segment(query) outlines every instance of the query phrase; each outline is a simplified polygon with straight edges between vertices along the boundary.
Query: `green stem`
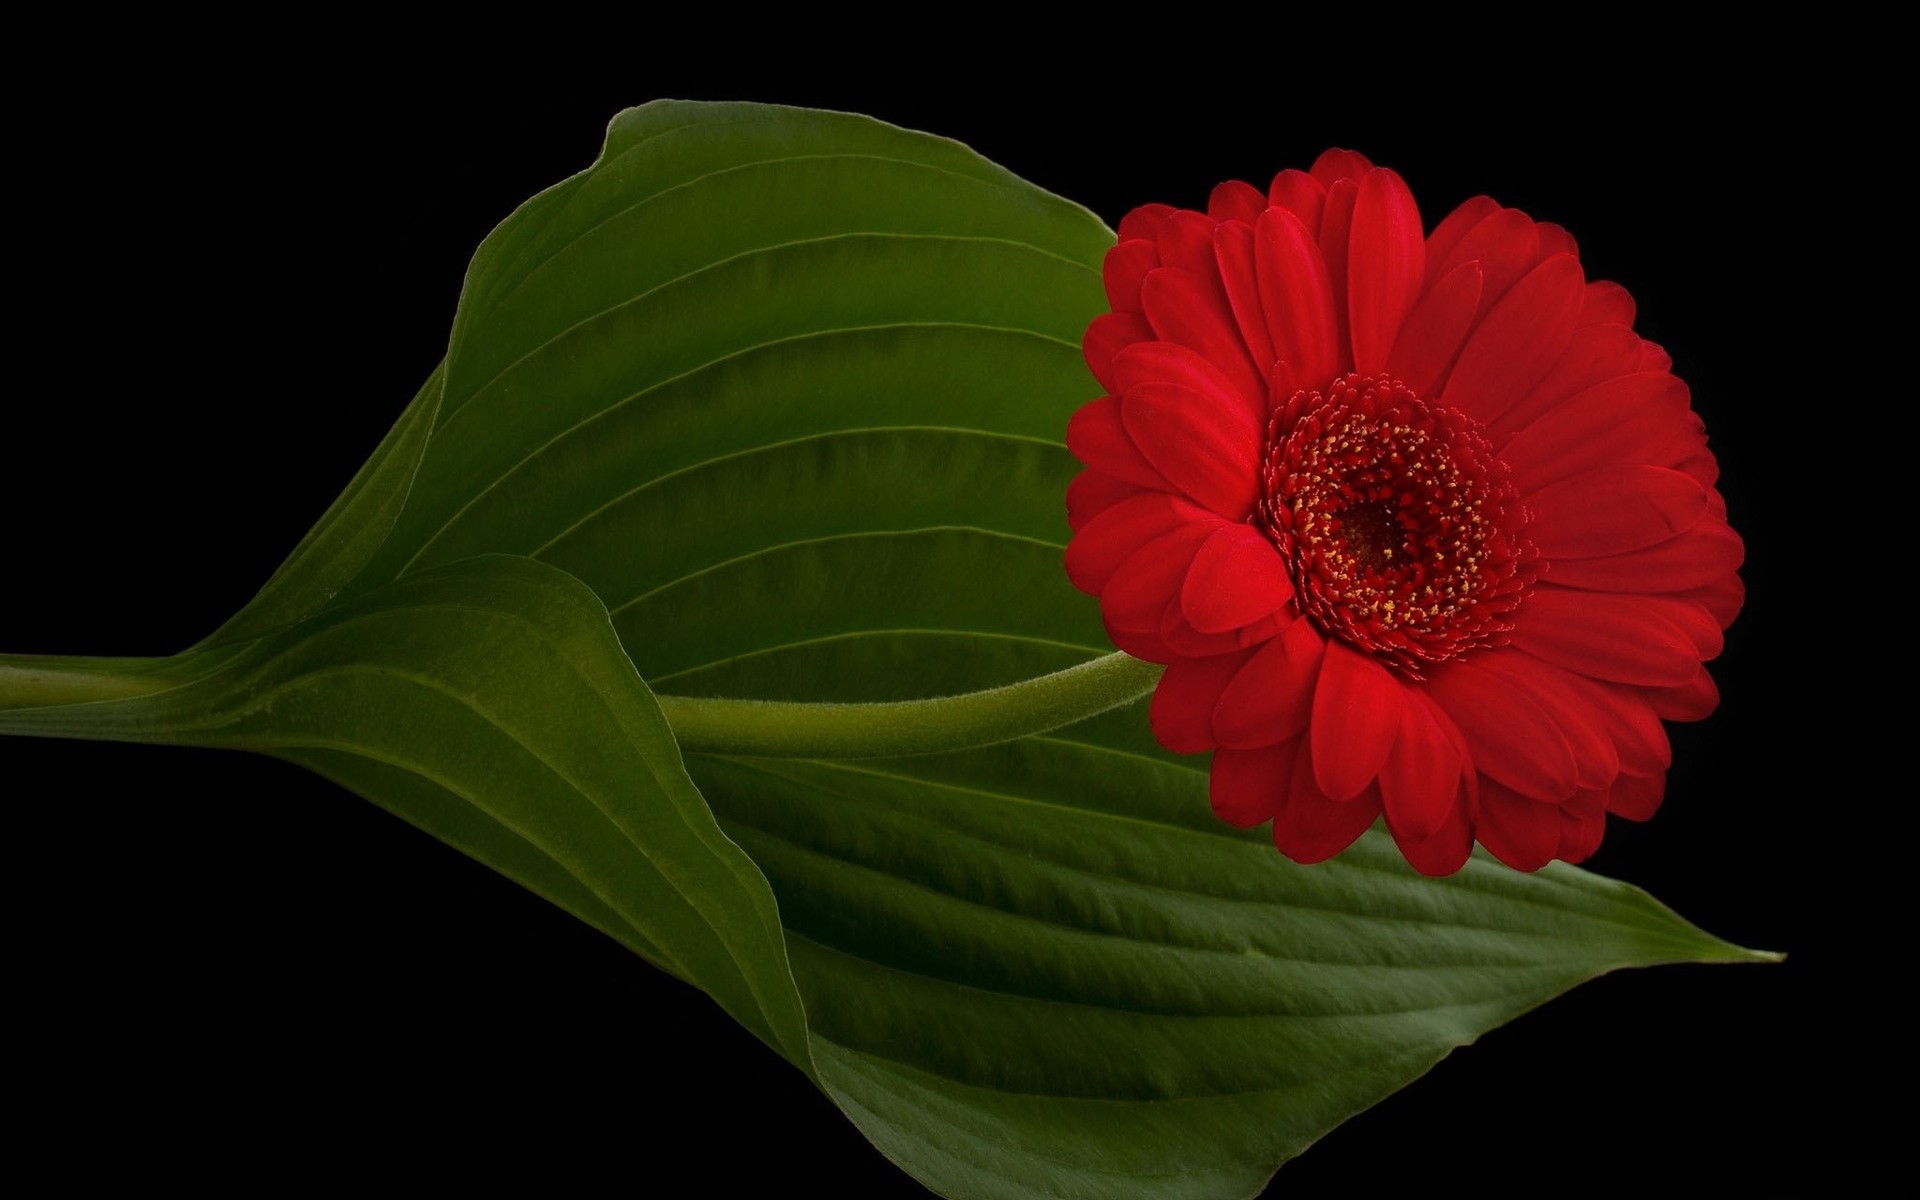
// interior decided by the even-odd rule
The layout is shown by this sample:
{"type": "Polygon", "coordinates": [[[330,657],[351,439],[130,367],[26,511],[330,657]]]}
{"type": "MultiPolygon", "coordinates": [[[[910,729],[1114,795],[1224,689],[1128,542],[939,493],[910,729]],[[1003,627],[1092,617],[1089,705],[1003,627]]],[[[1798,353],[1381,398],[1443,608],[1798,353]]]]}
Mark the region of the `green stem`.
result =
{"type": "Polygon", "coordinates": [[[174,685],[159,669],[171,659],[0,655],[0,712],[16,709],[63,706],[103,701],[124,700],[153,694],[174,685]]]}
{"type": "Polygon", "coordinates": [[[124,658],[0,655],[0,734],[136,742],[189,743],[188,728],[203,726],[227,699],[193,686],[209,678],[234,657],[231,650],[190,651],[172,657],[124,658]]]}
{"type": "Polygon", "coordinates": [[[659,703],[683,750],[690,752],[777,757],[844,759],[932,753],[985,746],[1058,728],[1133,701],[1150,692],[1164,668],[1117,652],[1062,671],[994,689],[932,699],[885,703],[806,703],[658,696],[659,703]]]}
{"type": "MultiPolygon", "coordinates": [[[[1135,700],[1151,691],[1163,668],[1118,652],[1067,669],[1002,687],[940,698],[884,703],[810,703],[661,696],[657,698],[684,751],[771,757],[848,759],[932,753],[985,746],[1059,728],[1135,700]]],[[[224,694],[185,686],[213,676],[233,650],[193,651],[174,658],[106,658],[0,655],[0,733],[113,740],[206,742],[205,731],[217,727],[224,694]],[[148,698],[177,689],[178,695],[149,703],[148,698]]]]}

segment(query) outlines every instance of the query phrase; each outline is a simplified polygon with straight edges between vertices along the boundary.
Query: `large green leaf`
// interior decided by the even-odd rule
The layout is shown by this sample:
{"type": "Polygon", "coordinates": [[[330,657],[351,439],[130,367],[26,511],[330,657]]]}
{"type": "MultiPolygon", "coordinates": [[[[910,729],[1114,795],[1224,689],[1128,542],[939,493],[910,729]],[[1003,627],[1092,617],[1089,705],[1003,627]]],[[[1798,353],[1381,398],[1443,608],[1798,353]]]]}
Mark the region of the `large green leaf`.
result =
{"type": "Polygon", "coordinates": [[[443,370],[342,505],[248,610],[197,656],[64,678],[60,664],[15,660],[14,701],[80,703],[0,713],[0,729],[185,740],[267,749],[308,764],[486,861],[701,988],[818,1082],[887,1156],[953,1196],[1237,1196],[1255,1192],[1283,1159],[1482,1032],[1593,975],[1622,966],[1752,957],[1702,934],[1636,890],[1566,867],[1524,877],[1482,860],[1440,882],[1416,877],[1377,833],[1334,863],[1302,869],[1208,814],[1203,764],[1155,748],[1138,702],[1048,733],[938,756],[838,761],[749,757],[691,737],[689,699],[727,697],[743,730],[779,714],[746,702],[903,701],[990,688],[1089,662],[1109,650],[1093,604],[1064,581],[1065,420],[1093,391],[1077,341],[1103,302],[1097,265],[1113,236],[1092,217],[949,142],[852,116],[759,106],[659,103],[620,116],[596,165],[532,200],[491,235],[472,263],[443,370]]]}
{"type": "Polygon", "coordinates": [[[1567,867],[1524,877],[1483,859],[1440,886],[1415,875],[1381,837],[1318,869],[1290,865],[1260,839],[1237,836],[1206,813],[1203,774],[1124,748],[1125,738],[1088,735],[1035,740],[942,759],[851,765],[700,761],[692,769],[723,823],[773,881],[809,1015],[821,1081],[890,1156],[952,1195],[1231,1196],[1254,1193],[1276,1166],[1340,1121],[1421,1073],[1449,1050],[1600,971],[1652,962],[1743,957],[1697,933],[1637,890],[1567,867]]]}
{"type": "Polygon", "coordinates": [[[650,693],[627,662],[595,596],[566,574],[522,559],[486,556],[402,579],[265,638],[127,666],[116,675],[131,695],[72,706],[0,710],[0,730],[220,746],[276,753],[329,775],[561,905],[668,971],[704,989],[760,1038],[803,1065],[807,1062],[802,1021],[771,896],[759,871],[719,830],[682,766],[677,744],[650,693]]]}

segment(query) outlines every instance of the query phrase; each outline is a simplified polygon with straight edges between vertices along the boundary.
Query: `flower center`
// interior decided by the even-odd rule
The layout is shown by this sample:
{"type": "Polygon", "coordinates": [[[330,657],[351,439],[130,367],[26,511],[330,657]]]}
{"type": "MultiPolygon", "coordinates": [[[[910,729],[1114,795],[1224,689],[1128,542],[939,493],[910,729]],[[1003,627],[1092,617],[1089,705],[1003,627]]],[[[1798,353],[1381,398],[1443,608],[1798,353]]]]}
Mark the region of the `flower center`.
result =
{"type": "Polygon", "coordinates": [[[1321,391],[1301,390],[1274,411],[1270,427],[1259,518],[1289,564],[1301,610],[1326,632],[1418,678],[1425,664],[1442,662],[1480,646],[1503,644],[1536,576],[1537,550],[1521,536],[1528,519],[1504,462],[1495,456],[1479,425],[1454,408],[1427,404],[1395,379],[1348,375],[1321,391]]]}

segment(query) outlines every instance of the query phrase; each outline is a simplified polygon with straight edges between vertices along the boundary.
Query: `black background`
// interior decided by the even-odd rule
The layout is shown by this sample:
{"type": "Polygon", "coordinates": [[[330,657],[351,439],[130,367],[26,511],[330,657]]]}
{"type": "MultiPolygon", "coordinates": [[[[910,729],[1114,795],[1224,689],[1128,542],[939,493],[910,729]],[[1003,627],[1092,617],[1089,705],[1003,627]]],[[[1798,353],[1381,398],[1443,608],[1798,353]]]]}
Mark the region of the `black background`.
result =
{"type": "MultiPolygon", "coordinates": [[[[1574,231],[1590,275],[1623,281],[1640,301],[1640,330],[1670,348],[1720,453],[1733,522],[1748,540],[1750,601],[1716,670],[1726,701],[1708,723],[1678,728],[1667,809],[1646,828],[1615,824],[1593,868],[1644,885],[1712,933],[1792,954],[1783,967],[1672,967],[1603,978],[1482,1039],[1285,1167],[1272,1195],[1383,1195],[1444,1180],[1588,1193],[1697,1181],[1718,1194],[1820,1194],[1857,1159],[1848,1104],[1825,1088],[1832,1049],[1814,1008],[1839,954],[1812,916],[1836,814],[1856,809],[1802,670],[1822,653],[1807,630],[1803,576],[1805,406],[1826,374],[1819,260],[1849,221],[1802,130],[1822,83],[1757,69],[1698,91],[1686,56],[1489,71],[1457,59],[1200,72],[1150,68],[1151,35],[1131,55],[879,69],[804,61],[726,65],[664,47],[573,70],[259,67],[178,58],[99,76],[13,112],[12,378],[0,407],[0,650],[164,654],[200,638],[247,599],[361,462],[440,355],[467,256],[528,195],[589,163],[613,111],[658,96],[757,99],[852,109],[950,136],[1114,222],[1134,203],[1200,205],[1221,178],[1265,179],[1338,143],[1402,171],[1431,221],[1482,190],[1574,231]]],[[[228,1179],[355,1174],[582,1183],[609,1171],[644,1195],[669,1167],[706,1163],[726,1193],[822,1186],[853,1195],[922,1195],[805,1083],[703,999],[502,880],[332,786],[274,760],[176,749],[18,741],[0,744],[0,794],[13,818],[10,1090],[33,1105],[25,1163],[82,1130],[152,1171],[228,1179]]]]}

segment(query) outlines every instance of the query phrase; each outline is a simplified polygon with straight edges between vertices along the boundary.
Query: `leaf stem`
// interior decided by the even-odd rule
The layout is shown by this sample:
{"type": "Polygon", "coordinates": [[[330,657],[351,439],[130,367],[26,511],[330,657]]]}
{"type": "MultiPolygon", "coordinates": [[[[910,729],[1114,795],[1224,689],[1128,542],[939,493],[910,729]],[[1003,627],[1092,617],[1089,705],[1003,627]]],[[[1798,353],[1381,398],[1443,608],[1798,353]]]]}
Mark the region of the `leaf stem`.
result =
{"type": "MultiPolygon", "coordinates": [[[[684,752],[764,757],[853,759],[933,753],[982,747],[1056,729],[1134,701],[1150,692],[1164,668],[1117,652],[1054,673],[995,688],[945,697],[885,703],[810,703],[661,695],[657,699],[684,752]]],[[[167,712],[136,702],[209,675],[232,651],[199,651],[172,658],[112,658],[0,655],[0,733],[142,741],[176,740],[177,728],[167,712]]]]}
{"type": "Polygon", "coordinates": [[[143,742],[181,741],[183,722],[202,720],[208,713],[203,702],[181,706],[180,697],[193,697],[192,686],[210,677],[236,656],[231,649],[191,651],[170,657],[130,658],[71,656],[0,655],[0,734],[143,742]],[[181,696],[155,702],[161,694],[177,691],[181,696]]]}
{"type": "Polygon", "coordinates": [[[114,658],[75,656],[0,655],[0,711],[129,699],[149,695],[172,686],[172,681],[157,675],[154,668],[170,660],[149,658],[114,658]]]}
{"type": "Polygon", "coordinates": [[[992,689],[938,698],[887,703],[800,703],[660,695],[657,699],[684,751],[751,756],[846,759],[932,753],[985,746],[1059,728],[1138,699],[1151,691],[1164,668],[1117,652],[1051,674],[992,689]]]}

